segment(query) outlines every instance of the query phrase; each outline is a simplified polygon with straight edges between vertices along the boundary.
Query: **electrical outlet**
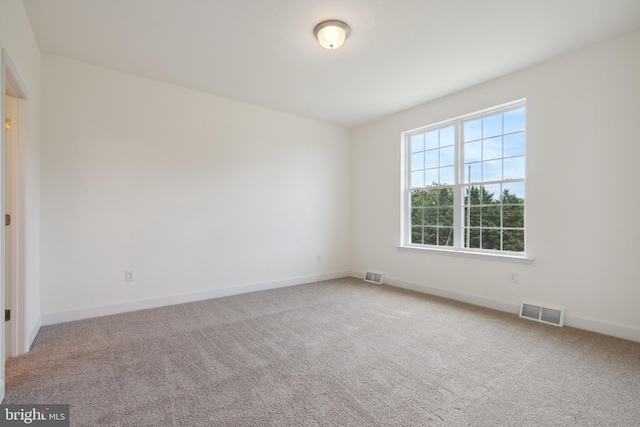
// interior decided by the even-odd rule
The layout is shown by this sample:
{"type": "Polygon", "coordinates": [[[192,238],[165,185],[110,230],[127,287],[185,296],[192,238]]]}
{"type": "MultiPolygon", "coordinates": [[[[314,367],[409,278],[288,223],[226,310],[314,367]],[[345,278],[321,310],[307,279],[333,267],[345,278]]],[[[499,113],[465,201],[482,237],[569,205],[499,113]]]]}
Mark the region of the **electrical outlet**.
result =
{"type": "Polygon", "coordinates": [[[135,270],[133,269],[127,269],[125,273],[125,280],[128,281],[135,281],[135,270]]]}
{"type": "Polygon", "coordinates": [[[517,283],[518,281],[518,273],[516,272],[510,272],[509,275],[509,282],[512,283],[517,283]]]}
{"type": "Polygon", "coordinates": [[[321,261],[321,256],[319,253],[316,258],[316,259],[318,262],[321,261]]]}

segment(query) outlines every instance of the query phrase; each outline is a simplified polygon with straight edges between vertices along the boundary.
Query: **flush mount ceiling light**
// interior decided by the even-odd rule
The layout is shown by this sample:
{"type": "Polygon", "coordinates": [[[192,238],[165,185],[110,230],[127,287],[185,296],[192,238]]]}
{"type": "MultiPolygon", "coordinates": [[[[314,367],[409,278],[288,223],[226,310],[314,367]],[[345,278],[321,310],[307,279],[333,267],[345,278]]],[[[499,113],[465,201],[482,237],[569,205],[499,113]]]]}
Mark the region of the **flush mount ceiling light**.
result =
{"type": "Polygon", "coordinates": [[[337,49],[342,45],[350,33],[350,27],[344,22],[336,20],[328,20],[320,23],[314,28],[314,34],[322,46],[328,49],[337,49]]]}

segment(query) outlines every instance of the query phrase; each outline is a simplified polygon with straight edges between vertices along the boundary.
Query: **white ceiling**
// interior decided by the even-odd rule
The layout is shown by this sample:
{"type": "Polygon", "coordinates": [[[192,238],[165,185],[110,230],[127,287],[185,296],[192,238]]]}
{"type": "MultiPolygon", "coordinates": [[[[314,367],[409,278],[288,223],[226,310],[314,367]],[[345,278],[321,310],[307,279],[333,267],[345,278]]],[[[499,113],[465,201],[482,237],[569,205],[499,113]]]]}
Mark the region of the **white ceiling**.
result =
{"type": "Polygon", "coordinates": [[[439,97],[579,48],[599,40],[640,27],[640,0],[27,0],[23,0],[40,48],[44,52],[313,119],[351,127],[439,97]],[[339,50],[331,51],[322,48],[313,36],[313,27],[324,19],[340,19],[351,25],[351,36],[339,50]]]}

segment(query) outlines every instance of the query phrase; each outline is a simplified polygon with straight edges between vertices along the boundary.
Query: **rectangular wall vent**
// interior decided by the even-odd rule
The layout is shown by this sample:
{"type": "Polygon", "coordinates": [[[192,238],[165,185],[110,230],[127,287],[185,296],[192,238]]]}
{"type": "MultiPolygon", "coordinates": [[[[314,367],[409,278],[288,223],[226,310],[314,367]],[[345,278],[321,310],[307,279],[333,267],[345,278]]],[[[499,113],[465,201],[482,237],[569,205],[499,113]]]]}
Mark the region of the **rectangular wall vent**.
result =
{"type": "Polygon", "coordinates": [[[553,307],[536,303],[528,302],[521,302],[520,314],[519,312],[520,317],[558,326],[563,326],[564,316],[564,308],[553,307]]]}
{"type": "Polygon", "coordinates": [[[377,284],[382,284],[383,274],[381,273],[370,272],[366,272],[364,279],[364,281],[377,284]]]}

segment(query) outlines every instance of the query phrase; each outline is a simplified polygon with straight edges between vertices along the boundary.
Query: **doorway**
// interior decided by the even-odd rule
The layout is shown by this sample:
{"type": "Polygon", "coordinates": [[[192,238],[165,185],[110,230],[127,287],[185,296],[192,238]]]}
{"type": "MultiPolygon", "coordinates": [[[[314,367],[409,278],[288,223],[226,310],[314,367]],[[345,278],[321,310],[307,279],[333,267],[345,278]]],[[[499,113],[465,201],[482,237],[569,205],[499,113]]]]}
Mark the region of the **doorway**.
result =
{"type": "Polygon", "coordinates": [[[5,290],[4,295],[5,320],[4,324],[5,336],[5,363],[8,358],[14,355],[13,342],[13,327],[16,320],[11,318],[11,313],[16,313],[15,309],[12,310],[13,295],[15,286],[14,274],[12,262],[13,254],[13,226],[10,221],[15,218],[13,213],[14,197],[14,183],[15,179],[14,174],[15,164],[13,160],[17,138],[17,133],[19,125],[19,118],[17,114],[18,98],[11,95],[8,86],[5,90],[5,142],[4,146],[5,156],[4,167],[5,165],[4,184],[5,195],[4,198],[5,203],[4,208],[5,216],[4,220],[5,240],[5,259],[4,263],[5,269],[5,290]]]}
{"type": "Polygon", "coordinates": [[[7,358],[27,353],[27,338],[25,334],[26,326],[25,273],[25,171],[27,120],[27,98],[26,91],[6,50],[2,49],[1,87],[4,89],[2,99],[2,119],[3,128],[0,155],[0,179],[1,183],[0,214],[6,225],[2,226],[0,244],[0,304],[5,310],[5,325],[0,330],[0,359],[0,401],[4,400],[5,384],[5,366],[7,358]]]}

